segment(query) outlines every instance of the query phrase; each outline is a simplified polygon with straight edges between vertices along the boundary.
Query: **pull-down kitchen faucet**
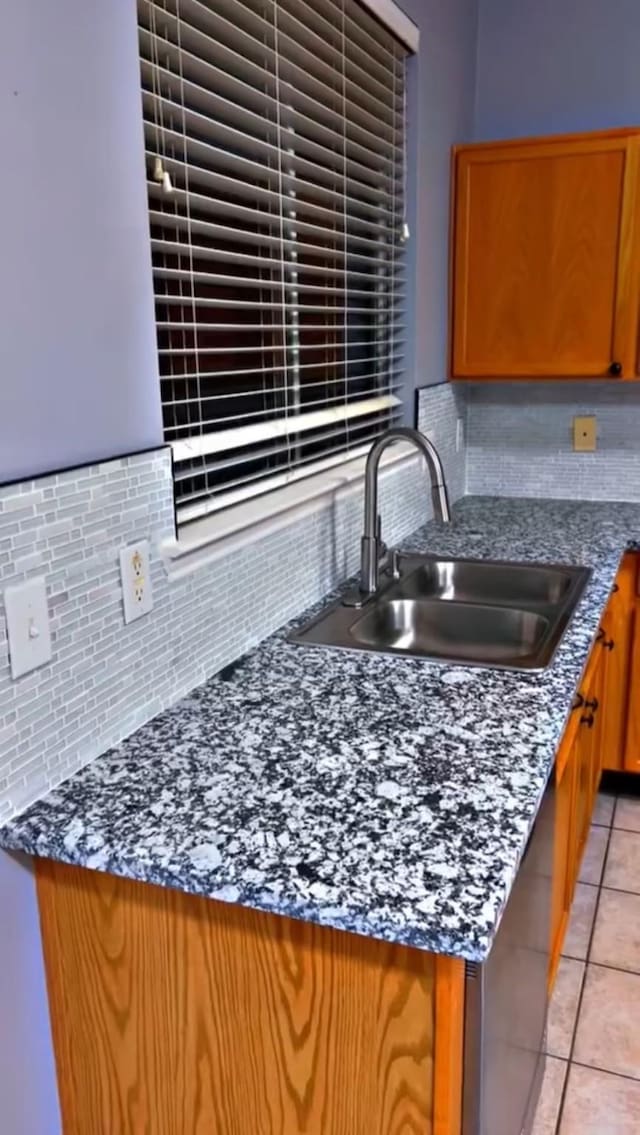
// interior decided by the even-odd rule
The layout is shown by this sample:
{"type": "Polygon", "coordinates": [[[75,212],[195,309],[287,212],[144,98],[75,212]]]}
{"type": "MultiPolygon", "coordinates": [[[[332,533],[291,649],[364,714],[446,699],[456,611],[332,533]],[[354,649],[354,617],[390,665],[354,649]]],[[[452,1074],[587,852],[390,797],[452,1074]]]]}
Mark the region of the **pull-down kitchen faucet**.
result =
{"type": "Polygon", "coordinates": [[[432,500],[436,519],[448,522],[451,518],[447,491],[442,464],[438,452],[430,441],[416,429],[400,426],[389,429],[374,443],[368,455],[365,471],[364,533],[361,542],[361,564],[359,589],[362,596],[368,596],[377,591],[380,559],[384,551],[378,513],[378,474],[380,459],[388,445],[401,440],[411,442],[425,458],[430,475],[432,500]]]}

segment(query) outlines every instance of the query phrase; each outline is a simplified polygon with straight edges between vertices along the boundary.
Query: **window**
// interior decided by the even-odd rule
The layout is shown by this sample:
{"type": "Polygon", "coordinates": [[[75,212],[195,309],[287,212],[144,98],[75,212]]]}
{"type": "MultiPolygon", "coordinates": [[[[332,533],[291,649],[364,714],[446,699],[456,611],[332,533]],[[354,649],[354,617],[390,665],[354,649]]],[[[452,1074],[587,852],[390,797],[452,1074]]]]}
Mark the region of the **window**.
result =
{"type": "Polygon", "coordinates": [[[158,348],[165,437],[173,449],[176,505],[179,525],[365,453],[372,439],[402,415],[405,116],[405,46],[355,0],[139,0],[139,40],[158,348]]]}

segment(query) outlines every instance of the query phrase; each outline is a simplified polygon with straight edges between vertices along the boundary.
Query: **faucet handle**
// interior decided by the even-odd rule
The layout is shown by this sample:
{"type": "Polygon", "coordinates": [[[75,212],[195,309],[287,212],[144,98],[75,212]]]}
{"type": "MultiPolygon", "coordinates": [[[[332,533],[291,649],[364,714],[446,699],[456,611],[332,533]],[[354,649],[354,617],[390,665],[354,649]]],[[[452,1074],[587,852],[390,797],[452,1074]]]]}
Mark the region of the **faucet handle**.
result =
{"type": "Polygon", "coordinates": [[[388,569],[389,574],[393,580],[398,580],[401,576],[400,562],[401,554],[397,548],[393,548],[389,554],[388,569]]]}

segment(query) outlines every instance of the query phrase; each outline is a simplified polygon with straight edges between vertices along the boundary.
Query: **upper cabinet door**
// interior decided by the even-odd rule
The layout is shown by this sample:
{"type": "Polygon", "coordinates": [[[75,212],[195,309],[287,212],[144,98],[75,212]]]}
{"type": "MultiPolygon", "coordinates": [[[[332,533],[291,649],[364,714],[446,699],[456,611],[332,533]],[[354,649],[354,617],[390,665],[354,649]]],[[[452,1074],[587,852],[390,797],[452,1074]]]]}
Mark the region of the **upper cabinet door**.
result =
{"type": "Polygon", "coordinates": [[[618,133],[461,147],[454,153],[451,377],[598,377],[631,378],[637,375],[640,207],[638,167],[639,135],[618,133]]]}

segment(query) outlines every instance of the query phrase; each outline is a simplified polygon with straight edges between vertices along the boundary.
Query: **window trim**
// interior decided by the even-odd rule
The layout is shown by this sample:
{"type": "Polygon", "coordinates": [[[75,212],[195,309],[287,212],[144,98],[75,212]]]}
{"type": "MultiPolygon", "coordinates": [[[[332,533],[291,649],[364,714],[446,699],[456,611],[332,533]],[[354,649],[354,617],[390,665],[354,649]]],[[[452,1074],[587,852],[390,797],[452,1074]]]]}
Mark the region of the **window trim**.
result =
{"type": "Polygon", "coordinates": [[[360,0],[361,5],[366,8],[403,43],[413,53],[417,53],[419,49],[420,31],[418,27],[395,2],[395,0],[360,0]]]}
{"type": "MultiPolygon", "coordinates": [[[[337,466],[288,485],[264,496],[255,498],[188,524],[175,536],[165,538],[159,546],[169,579],[177,580],[232,552],[291,525],[296,521],[333,505],[346,496],[363,493],[366,456],[349,459],[337,466]],[[264,511],[265,500],[270,504],[268,512],[264,511]]],[[[403,465],[418,466],[421,459],[412,445],[403,442],[390,446],[383,454],[379,465],[383,476],[403,465]]]]}
{"type": "MultiPolygon", "coordinates": [[[[299,519],[332,506],[343,497],[354,495],[363,491],[366,455],[352,456],[345,454],[343,461],[334,466],[224,509],[190,521],[175,530],[175,534],[162,540],[159,547],[169,579],[178,579],[234,551],[289,526],[299,519]]],[[[420,29],[394,0],[360,0],[361,4],[404,44],[410,54],[409,63],[417,58],[420,42],[420,29]]],[[[391,446],[382,456],[380,466],[382,477],[403,465],[419,467],[420,459],[412,446],[402,443],[391,446]]],[[[408,411],[406,398],[401,394],[405,407],[405,419],[408,411]]],[[[410,260],[407,265],[410,277],[411,265],[410,260]]]]}

